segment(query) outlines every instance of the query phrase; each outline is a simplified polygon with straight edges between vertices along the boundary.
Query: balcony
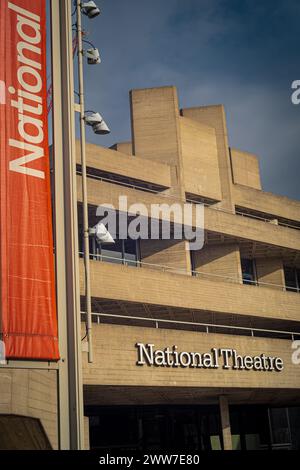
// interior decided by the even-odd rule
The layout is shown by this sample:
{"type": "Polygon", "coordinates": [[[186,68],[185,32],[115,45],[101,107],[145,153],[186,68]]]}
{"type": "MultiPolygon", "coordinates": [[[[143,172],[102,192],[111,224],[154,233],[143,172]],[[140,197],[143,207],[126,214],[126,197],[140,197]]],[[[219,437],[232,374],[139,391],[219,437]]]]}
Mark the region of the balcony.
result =
{"type": "MultiPolygon", "coordinates": [[[[117,176],[122,179],[133,182],[140,185],[146,183],[157,188],[169,188],[171,185],[171,167],[163,163],[150,161],[137,157],[131,156],[109,149],[88,143],[86,150],[88,173],[92,170],[96,174],[99,172],[107,177],[115,178],[117,176]]],[[[80,160],[79,141],[76,141],[76,148],[77,164],[80,164],[80,160]]]]}
{"type": "Polygon", "coordinates": [[[281,219],[290,225],[295,225],[295,227],[299,228],[300,216],[300,202],[283,196],[279,196],[275,194],[251,188],[237,184],[233,185],[233,196],[235,205],[254,211],[271,215],[275,218],[281,219]]]}
{"type": "MultiPolygon", "coordinates": [[[[226,282],[217,277],[209,279],[205,276],[194,277],[173,272],[167,267],[163,270],[154,266],[147,266],[145,262],[143,267],[139,268],[96,261],[90,261],[91,275],[91,295],[95,298],[137,303],[194,310],[194,311],[217,312],[225,316],[234,315],[298,322],[300,318],[300,296],[292,292],[287,292],[266,287],[240,284],[229,279],[226,282]]],[[[80,260],[81,292],[84,296],[84,272],[83,261],[80,260]]]]}
{"type": "MultiPolygon", "coordinates": [[[[253,242],[267,245],[276,250],[282,250],[290,251],[292,256],[296,256],[296,251],[300,251],[300,230],[295,230],[291,228],[277,225],[260,220],[244,217],[222,210],[210,207],[205,207],[204,212],[204,227],[206,231],[217,234],[221,234],[236,240],[249,240],[253,242]]],[[[163,193],[156,193],[144,191],[130,187],[117,185],[112,183],[89,178],[88,181],[88,201],[90,205],[110,204],[117,208],[119,203],[119,195],[127,196],[128,207],[138,202],[144,204],[147,208],[150,215],[150,205],[166,203],[171,205],[175,202],[181,201],[163,193]]],[[[81,185],[81,177],[78,176],[77,184],[78,190],[78,201],[82,202],[81,185]]]]}

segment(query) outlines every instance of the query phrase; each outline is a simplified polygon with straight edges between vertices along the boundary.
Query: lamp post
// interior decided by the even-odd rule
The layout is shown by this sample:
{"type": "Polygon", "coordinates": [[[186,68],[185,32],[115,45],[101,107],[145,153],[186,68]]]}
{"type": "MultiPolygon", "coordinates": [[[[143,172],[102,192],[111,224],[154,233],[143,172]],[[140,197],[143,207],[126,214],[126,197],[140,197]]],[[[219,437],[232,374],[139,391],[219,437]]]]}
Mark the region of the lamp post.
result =
{"type": "Polygon", "coordinates": [[[90,261],[89,238],[88,202],[87,195],[86,166],[86,152],[85,119],[84,87],[83,66],[83,52],[82,29],[82,19],[81,4],[80,0],[77,3],[77,9],[76,13],[77,19],[76,29],[78,45],[78,69],[79,91],[79,105],[80,127],[80,143],[81,165],[82,194],[83,214],[83,226],[84,248],[84,259],[85,281],[86,316],[86,336],[88,344],[88,362],[93,363],[92,326],[91,297],[90,284],[90,261]]]}
{"type": "MultiPolygon", "coordinates": [[[[79,106],[74,108],[79,112],[80,120],[80,143],[81,165],[82,194],[83,216],[84,259],[85,283],[86,315],[86,337],[88,345],[88,362],[92,364],[93,360],[92,327],[91,294],[90,283],[90,260],[89,237],[88,199],[87,191],[86,158],[86,147],[85,124],[92,125],[93,129],[96,134],[106,134],[110,132],[105,122],[99,113],[92,112],[92,116],[96,119],[91,123],[91,117],[86,116],[84,94],[83,58],[84,54],[83,46],[82,13],[91,18],[98,16],[100,11],[93,1],[86,2],[82,3],[80,0],[76,1],[76,30],[78,45],[78,71],[79,93],[79,106]]],[[[93,49],[88,51],[87,56],[89,64],[100,64],[100,57],[97,49],[93,45],[93,49]],[[90,58],[91,50],[94,55],[97,51],[97,56],[95,60],[90,58]]]]}

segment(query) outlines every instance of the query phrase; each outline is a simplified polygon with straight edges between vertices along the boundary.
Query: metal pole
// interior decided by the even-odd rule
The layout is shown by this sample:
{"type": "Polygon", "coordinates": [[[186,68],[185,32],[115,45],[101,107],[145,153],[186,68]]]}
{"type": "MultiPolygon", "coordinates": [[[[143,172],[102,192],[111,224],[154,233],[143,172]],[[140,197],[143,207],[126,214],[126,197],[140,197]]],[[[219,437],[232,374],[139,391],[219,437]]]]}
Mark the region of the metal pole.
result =
{"type": "Polygon", "coordinates": [[[59,435],[60,449],[69,449],[78,450],[84,448],[83,393],[81,351],[80,289],[79,280],[78,233],[77,206],[76,165],[74,102],[74,80],[72,38],[71,0],[51,1],[52,33],[52,57],[53,69],[52,73],[53,93],[53,144],[55,187],[55,217],[56,251],[57,298],[60,359],[58,374],[59,378],[58,383],[59,435]]]}
{"type": "Polygon", "coordinates": [[[85,287],[86,307],[87,316],[86,317],[86,331],[88,346],[88,362],[93,363],[92,330],[91,298],[90,285],[90,261],[89,238],[88,204],[87,194],[86,169],[86,152],[85,129],[85,117],[84,94],[83,62],[83,47],[82,34],[81,1],[77,1],[77,28],[78,50],[78,69],[79,91],[80,121],[80,140],[82,183],[83,222],[84,246],[85,287]]]}

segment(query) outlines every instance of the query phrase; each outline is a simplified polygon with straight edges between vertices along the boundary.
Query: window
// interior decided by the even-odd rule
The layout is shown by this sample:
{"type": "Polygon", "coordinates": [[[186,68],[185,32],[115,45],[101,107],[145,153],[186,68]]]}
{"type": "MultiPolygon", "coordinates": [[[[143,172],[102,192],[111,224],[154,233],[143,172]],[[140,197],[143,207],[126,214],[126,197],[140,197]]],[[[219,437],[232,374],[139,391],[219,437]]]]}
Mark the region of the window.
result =
{"type": "Polygon", "coordinates": [[[114,244],[102,244],[96,241],[94,237],[90,237],[90,258],[94,260],[104,261],[117,264],[124,264],[130,266],[137,266],[140,259],[139,240],[135,240],[127,239],[126,240],[116,239],[114,244]]]}
{"type": "Polygon", "coordinates": [[[190,258],[191,264],[192,276],[196,276],[197,275],[196,270],[195,253],[195,251],[194,250],[190,250],[190,258]]]}
{"type": "MultiPolygon", "coordinates": [[[[90,259],[96,261],[104,261],[117,264],[125,264],[131,266],[137,266],[140,261],[140,240],[125,239],[125,240],[119,238],[119,234],[116,235],[112,232],[115,243],[107,243],[105,244],[98,242],[94,235],[90,235],[89,240],[90,259]]],[[[84,255],[83,219],[82,204],[78,204],[78,227],[79,249],[79,254],[82,258],[84,255]]],[[[89,226],[93,227],[103,219],[95,215],[97,209],[93,206],[89,206],[89,226]]],[[[117,226],[118,228],[118,221],[117,226]]]]}
{"type": "Polygon", "coordinates": [[[138,262],[139,260],[140,262],[139,247],[139,240],[125,239],[127,240],[123,240],[124,249],[123,247],[123,249],[125,262],[127,265],[131,265],[136,266],[138,262]]]}
{"type": "Polygon", "coordinates": [[[291,267],[284,267],[285,284],[286,288],[287,291],[300,292],[300,269],[295,268],[291,267]]]}
{"type": "Polygon", "coordinates": [[[278,449],[291,448],[292,442],[291,430],[290,426],[288,408],[269,408],[269,419],[271,435],[271,439],[272,449],[278,449]]]}
{"type": "Polygon", "coordinates": [[[255,261],[256,260],[243,258],[241,260],[242,275],[243,281],[244,284],[257,285],[257,279],[255,261]]]}

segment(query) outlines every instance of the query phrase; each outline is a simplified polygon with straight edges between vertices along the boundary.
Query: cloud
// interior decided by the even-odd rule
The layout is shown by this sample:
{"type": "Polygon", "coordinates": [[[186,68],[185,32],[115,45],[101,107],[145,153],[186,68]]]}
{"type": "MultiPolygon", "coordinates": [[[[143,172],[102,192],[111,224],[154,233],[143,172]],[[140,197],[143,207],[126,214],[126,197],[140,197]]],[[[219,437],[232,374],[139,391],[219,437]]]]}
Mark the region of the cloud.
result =
{"type": "Polygon", "coordinates": [[[101,111],[111,128],[112,134],[106,137],[96,137],[88,131],[87,138],[92,142],[108,146],[115,142],[130,139],[130,123],[128,93],[129,89],[169,85],[177,85],[181,107],[224,103],[228,119],[230,145],[258,154],[260,158],[264,189],[300,199],[298,179],[300,162],[299,149],[299,120],[300,106],[292,106],[290,100],[290,85],[293,80],[300,79],[298,52],[297,48],[299,7],[292,1],[282,2],[278,0],[261,2],[228,0],[189,0],[184,2],[177,0],[129,0],[115,0],[103,3],[102,15],[93,21],[85,21],[86,27],[90,32],[89,39],[99,47],[103,63],[97,67],[85,67],[86,105],[101,111]]]}

